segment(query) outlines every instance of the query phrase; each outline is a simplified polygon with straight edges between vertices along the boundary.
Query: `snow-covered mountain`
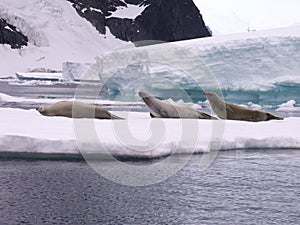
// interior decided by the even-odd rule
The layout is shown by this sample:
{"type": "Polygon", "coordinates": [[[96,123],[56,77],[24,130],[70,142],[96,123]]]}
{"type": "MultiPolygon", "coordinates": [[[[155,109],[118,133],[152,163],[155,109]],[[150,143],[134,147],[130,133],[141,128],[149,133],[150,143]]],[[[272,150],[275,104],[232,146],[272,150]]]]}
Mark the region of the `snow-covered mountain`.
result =
{"type": "Polygon", "coordinates": [[[0,53],[1,57],[0,66],[0,77],[13,76],[15,72],[39,68],[61,70],[62,63],[66,61],[92,62],[97,55],[125,44],[129,41],[152,40],[172,41],[211,36],[205,25],[198,9],[191,0],[117,0],[103,0],[99,1],[89,0],[28,0],[24,1],[14,0],[0,0],[0,53]]]}

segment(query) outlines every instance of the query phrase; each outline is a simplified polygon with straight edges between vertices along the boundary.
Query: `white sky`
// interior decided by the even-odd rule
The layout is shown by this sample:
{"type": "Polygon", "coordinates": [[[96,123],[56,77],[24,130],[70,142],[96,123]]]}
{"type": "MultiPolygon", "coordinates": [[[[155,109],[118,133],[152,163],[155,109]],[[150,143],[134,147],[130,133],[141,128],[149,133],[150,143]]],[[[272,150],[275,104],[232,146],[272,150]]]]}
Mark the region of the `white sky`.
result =
{"type": "Polygon", "coordinates": [[[206,24],[211,28],[215,35],[246,32],[249,28],[252,30],[262,30],[296,25],[300,25],[300,0],[194,0],[200,11],[206,24]]]}

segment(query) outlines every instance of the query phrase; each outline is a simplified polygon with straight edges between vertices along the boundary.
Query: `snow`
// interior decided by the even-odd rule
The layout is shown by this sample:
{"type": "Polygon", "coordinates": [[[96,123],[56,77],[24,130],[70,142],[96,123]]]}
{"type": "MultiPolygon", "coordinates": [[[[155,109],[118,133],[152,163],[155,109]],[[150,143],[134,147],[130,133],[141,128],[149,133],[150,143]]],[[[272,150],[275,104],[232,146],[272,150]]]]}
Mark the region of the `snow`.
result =
{"type": "Polygon", "coordinates": [[[25,99],[23,98],[14,97],[3,93],[0,93],[0,102],[18,102],[25,101],[25,99]]]}
{"type": "MultiPolygon", "coordinates": [[[[73,119],[62,117],[44,117],[34,109],[29,110],[6,108],[0,108],[0,154],[12,153],[16,154],[25,153],[36,154],[67,154],[80,155],[82,149],[77,146],[90,146],[83,150],[84,154],[104,153],[105,149],[115,156],[152,158],[164,156],[175,153],[186,154],[206,152],[210,150],[210,142],[220,142],[220,150],[245,149],[253,148],[260,149],[271,148],[275,149],[282,148],[300,148],[300,135],[299,131],[300,117],[292,117],[286,118],[282,121],[271,121],[254,123],[241,121],[219,120],[218,121],[181,119],[151,119],[148,112],[138,112],[134,111],[145,104],[141,102],[121,102],[104,100],[90,101],[85,102],[117,106],[125,106],[132,105],[129,111],[112,111],[112,113],[127,120],[112,120],[73,119]],[[95,139],[90,139],[92,130],[95,130],[95,139]],[[84,135],[79,135],[82,130],[84,135]]],[[[54,104],[58,99],[33,99],[10,96],[2,93],[0,97],[0,103],[7,103],[24,104],[35,103],[34,105],[54,104]]],[[[280,105],[279,110],[288,112],[295,107],[296,101],[291,100],[280,105]]],[[[258,106],[250,102],[245,107],[254,108],[258,106]]],[[[177,101],[176,104],[188,104],[182,101],[177,101]]],[[[62,100],[75,100],[73,99],[59,99],[62,100]]],[[[190,107],[194,105],[189,102],[190,107]]],[[[196,107],[201,110],[201,106],[196,107]]]]}
{"type": "Polygon", "coordinates": [[[178,43],[182,43],[185,45],[189,44],[190,45],[191,45],[196,42],[201,42],[204,44],[221,44],[230,43],[230,41],[232,45],[236,44],[233,42],[241,40],[245,40],[249,41],[253,39],[265,38],[292,37],[300,37],[300,25],[295,25],[295,26],[280,28],[271,29],[253,32],[243,32],[225,35],[220,36],[216,36],[198,39],[189,40],[177,42],[178,43]]]}
{"type": "MultiPolygon", "coordinates": [[[[266,91],[288,83],[300,83],[299,68],[300,67],[299,54],[300,26],[264,31],[205,38],[162,44],[158,48],[154,46],[150,46],[134,49],[116,51],[111,55],[111,58],[118,56],[120,60],[108,63],[113,68],[122,67],[121,62],[122,58],[127,58],[132,57],[130,52],[148,51],[149,55],[153,52],[158,52],[159,58],[159,63],[152,59],[144,58],[147,63],[143,64],[145,72],[158,77],[163,77],[188,89],[195,84],[188,78],[189,73],[185,73],[176,65],[183,62],[179,54],[171,55],[169,48],[173,51],[178,48],[178,51],[188,55],[199,65],[197,68],[200,74],[204,69],[208,69],[218,82],[223,90],[243,90],[266,91]],[[166,53],[170,55],[167,60],[165,59],[166,53]],[[168,62],[172,59],[172,63],[168,62]]],[[[130,74],[120,73],[113,75],[123,80],[130,80],[130,74]]],[[[170,88],[168,83],[161,82],[157,84],[161,89],[170,88]]],[[[184,66],[188,69],[195,71],[195,68],[187,68],[192,65],[188,60],[184,66]]],[[[98,58],[98,62],[100,66],[102,58],[98,58]]],[[[201,87],[207,85],[201,82],[201,87]]],[[[106,56],[104,55],[104,61],[106,56]]]]}
{"type": "Polygon", "coordinates": [[[261,110],[262,108],[262,106],[257,104],[251,103],[253,102],[248,102],[247,105],[243,104],[239,104],[239,106],[249,109],[256,110],[261,110]]]}
{"type": "MultiPolygon", "coordinates": [[[[63,62],[68,61],[92,63],[97,55],[101,54],[121,46],[127,43],[114,37],[106,27],[106,35],[102,35],[86,20],[80,17],[72,6],[70,2],[57,0],[44,0],[40,1],[32,0],[23,1],[15,0],[2,0],[0,3],[0,16],[8,21],[29,38],[29,45],[20,49],[11,49],[9,45],[0,45],[0,57],[5,60],[0,60],[0,77],[5,77],[14,76],[15,72],[20,71],[24,72],[36,68],[48,68],[61,71],[63,62]]],[[[217,47],[221,45],[229,47],[234,45],[237,41],[244,40],[242,45],[247,46],[251,39],[255,39],[267,37],[299,37],[299,25],[286,29],[257,32],[250,32],[233,35],[228,35],[220,37],[208,38],[177,43],[191,48],[198,45],[205,51],[209,51],[209,48],[217,47]]],[[[121,7],[111,16],[134,18],[140,14],[145,8],[145,6],[137,6],[128,4],[128,7],[121,7]]],[[[298,74],[287,74],[286,75],[295,76],[298,74]]],[[[196,52],[200,49],[194,48],[196,52]]],[[[91,10],[98,10],[91,7],[91,10]]]]}
{"type": "MultiPolygon", "coordinates": [[[[151,119],[149,113],[127,112],[112,112],[122,117],[127,115],[127,120],[105,120],[73,119],[61,117],[45,117],[41,115],[35,110],[24,110],[20,109],[0,108],[0,148],[2,152],[22,152],[55,154],[59,153],[64,154],[78,154],[80,153],[77,143],[82,138],[75,135],[76,123],[87,124],[92,123],[98,138],[95,140],[89,140],[89,146],[104,146],[114,155],[118,156],[139,157],[158,157],[171,154],[175,151],[180,154],[196,152],[208,152],[211,136],[213,141],[222,140],[220,150],[243,149],[255,148],[260,149],[271,148],[275,149],[282,148],[300,148],[300,137],[299,128],[300,118],[287,118],[282,121],[272,121],[255,123],[239,121],[228,121],[220,120],[216,121],[200,120],[156,119],[151,119]],[[189,126],[195,126],[199,133],[195,137],[199,139],[195,143],[182,133],[190,131],[189,126]],[[224,134],[217,134],[212,132],[214,127],[224,128],[224,134]],[[138,141],[133,141],[130,139],[131,135],[138,141]],[[156,131],[158,133],[155,138],[156,131]]],[[[88,153],[95,153],[93,149],[88,153]]]]}
{"type": "Polygon", "coordinates": [[[56,72],[51,73],[41,72],[28,72],[24,73],[22,72],[18,72],[16,73],[19,78],[24,79],[55,79],[59,80],[62,79],[62,73],[56,72]]]}
{"type": "Polygon", "coordinates": [[[300,112],[300,107],[297,107],[295,106],[296,102],[295,100],[289,100],[288,102],[281,104],[278,106],[280,108],[276,109],[276,111],[281,112],[300,112]]]}
{"type": "MultiPolygon", "coordinates": [[[[105,120],[74,119],[59,117],[45,117],[39,114],[35,109],[29,110],[5,108],[0,108],[0,152],[13,152],[79,154],[77,130],[76,123],[87,125],[93,123],[98,140],[89,140],[88,146],[92,146],[91,151],[99,146],[99,142],[113,154],[121,156],[154,157],[169,155],[175,151],[180,154],[184,153],[201,152],[209,151],[210,140],[216,142],[221,141],[220,150],[259,148],[300,148],[299,117],[291,117],[281,121],[272,121],[255,123],[238,121],[225,121],[158,119],[150,119],[149,113],[131,112],[112,112],[117,115],[128,119],[115,121],[105,120]],[[192,132],[198,139],[196,143],[185,134],[190,134],[193,127],[199,132],[192,132]],[[216,126],[219,131],[225,130],[220,133],[214,134],[216,126]]],[[[1,0],[0,5],[0,15],[22,32],[29,37],[29,45],[20,49],[11,49],[9,45],[0,45],[0,57],[5,60],[0,61],[0,77],[12,76],[17,71],[24,71],[39,68],[49,68],[54,70],[61,71],[63,62],[79,62],[81,67],[77,70],[76,66],[71,66],[72,72],[78,75],[87,69],[87,63],[93,62],[96,56],[126,44],[113,36],[107,27],[105,35],[100,35],[90,23],[80,17],[69,2],[58,0],[29,0],[25,1],[13,0],[1,0]]],[[[287,28],[198,39],[172,43],[175,46],[180,46],[199,57],[211,69],[223,88],[242,90],[267,88],[277,84],[299,84],[299,55],[298,46],[300,35],[300,25],[287,28]]],[[[170,80],[188,85],[181,72],[169,65],[152,63],[151,73],[158,73],[162,71],[168,71],[171,75],[170,80]]],[[[7,103],[32,102],[42,104],[56,103],[57,99],[35,99],[17,98],[0,93],[0,103],[7,103]]],[[[128,5],[128,8],[119,8],[112,16],[128,18],[136,18],[146,7],[128,5]]],[[[292,98],[285,99],[283,103],[278,106],[277,112],[300,112],[300,108],[292,98]]],[[[98,100],[97,104],[127,105],[132,103],[98,100]]],[[[137,69],[123,78],[126,85],[126,79],[136,79],[135,75],[141,76],[137,69]]],[[[261,109],[262,106],[249,102],[243,106],[253,109],[261,109]]],[[[160,48],[163,54],[166,44],[154,47],[142,47],[138,49],[160,48]]],[[[191,107],[201,109],[199,105],[188,103],[191,107]]],[[[161,81],[162,88],[169,85],[161,81]]],[[[141,106],[141,103],[135,103],[135,107],[141,106]]],[[[179,104],[187,104],[179,100],[179,104]]]]}
{"type": "Polygon", "coordinates": [[[282,76],[275,78],[272,79],[272,83],[276,84],[277,83],[293,83],[300,84],[300,76],[293,76],[289,75],[291,76],[285,75],[287,76],[282,76]]]}
{"type": "Polygon", "coordinates": [[[93,62],[95,57],[101,53],[105,52],[122,45],[126,43],[116,38],[108,33],[106,36],[102,35],[86,20],[80,17],[72,6],[70,2],[58,0],[45,0],[41,1],[31,0],[24,1],[14,0],[4,0],[0,2],[0,16],[16,27],[29,38],[29,45],[20,49],[11,49],[9,45],[0,45],[0,57],[4,59],[0,61],[0,77],[5,77],[14,75],[16,71],[26,71],[35,68],[48,68],[61,71],[62,63],[66,61],[93,62]]]}
{"type": "Polygon", "coordinates": [[[300,26],[293,27],[236,34],[197,39],[179,42],[175,43],[184,48],[189,50],[195,57],[198,56],[201,60],[210,70],[219,82],[222,89],[229,90],[258,90],[262,91],[269,90],[275,87],[279,84],[290,83],[299,83],[299,65],[300,67],[299,54],[300,26]]]}
{"type": "Polygon", "coordinates": [[[202,15],[206,24],[212,29],[214,35],[220,35],[245,32],[249,30],[254,30],[275,29],[273,28],[292,26],[300,23],[298,9],[300,5],[298,0],[266,0],[262,1],[258,0],[229,0],[225,1],[213,0],[194,0],[202,15]]]}
{"type": "Polygon", "coordinates": [[[127,4],[127,7],[122,7],[124,6],[118,7],[117,6],[117,10],[114,12],[112,12],[112,15],[106,18],[114,17],[121,18],[135,19],[138,16],[145,10],[146,6],[140,6],[127,4]]]}
{"type": "Polygon", "coordinates": [[[13,31],[10,27],[6,25],[4,28],[5,29],[12,31],[13,31]]]}
{"type": "MultiPolygon", "coordinates": [[[[84,78],[86,74],[90,68],[91,67],[91,63],[75,62],[64,62],[62,68],[63,66],[63,71],[62,75],[63,79],[70,81],[80,80],[84,79],[84,78]]],[[[99,81],[99,78],[98,79],[99,81]]]]}
{"type": "Polygon", "coordinates": [[[93,11],[95,11],[103,14],[102,10],[91,7],[89,8],[93,11]]]}
{"type": "Polygon", "coordinates": [[[251,102],[248,103],[248,108],[255,110],[261,110],[262,108],[262,106],[251,102]]]}
{"type": "MultiPolygon", "coordinates": [[[[299,69],[300,65],[298,43],[300,36],[300,26],[286,28],[229,35],[183,41],[172,43],[172,45],[182,47],[184,51],[189,51],[212,72],[223,90],[269,90],[279,84],[291,81],[300,83],[299,78],[299,69]]],[[[28,47],[13,50],[7,45],[0,46],[0,57],[5,58],[0,63],[0,77],[9,77],[18,72],[36,68],[48,68],[61,71],[63,62],[79,62],[83,64],[95,62],[95,57],[100,54],[105,56],[108,51],[126,44],[114,37],[106,27],[106,35],[100,35],[90,23],[78,16],[72,6],[66,1],[51,0],[40,1],[41,13],[27,12],[28,8],[36,7],[25,7],[25,3],[20,3],[16,0],[11,1],[5,0],[0,14],[4,12],[12,19],[14,14],[26,21],[27,30],[31,30],[33,38],[37,32],[40,40],[44,40],[39,44],[45,47],[36,47],[32,41],[28,47]]],[[[187,87],[191,85],[181,71],[170,66],[166,67],[152,63],[147,70],[152,74],[167,71],[170,76],[166,77],[178,84],[183,84],[187,87]]],[[[72,76],[77,78],[82,76],[81,70],[74,69],[72,76]]],[[[29,0],[26,4],[33,4],[35,0],[29,0]]],[[[161,83],[162,89],[169,84],[161,83]]],[[[161,45],[161,54],[165,46],[161,45]]],[[[129,75],[121,79],[128,79],[129,75]]],[[[151,50],[151,46],[145,49],[151,50]]]]}
{"type": "MultiPolygon", "coordinates": [[[[139,78],[150,75],[165,78],[182,87],[187,89],[194,88],[195,83],[190,78],[187,70],[183,71],[176,65],[185,62],[181,59],[180,54],[171,55],[170,51],[175,49],[187,55],[197,63],[197,68],[192,68],[192,64],[187,60],[183,68],[193,71],[198,70],[200,75],[207,68],[219,83],[222,90],[235,90],[268,91],[282,85],[289,83],[300,83],[299,68],[300,67],[299,54],[300,26],[271,30],[205,38],[162,44],[158,47],[152,46],[116,50],[111,54],[104,55],[96,59],[96,66],[100,68],[103,62],[107,59],[112,60],[104,64],[109,71],[108,75],[112,75],[121,80],[133,81],[138,77],[132,77],[132,73],[115,73],[120,69],[127,65],[122,64],[123,57],[130,63],[131,52],[142,52],[157,53],[159,56],[159,62],[149,58],[145,55],[143,60],[147,61],[143,64],[143,75],[135,71],[139,78]],[[119,57],[117,61],[115,57],[119,57]],[[168,54],[170,55],[164,58],[168,54]]],[[[169,83],[159,81],[156,85],[157,88],[165,89],[170,88],[169,83]]],[[[82,77],[83,73],[77,71],[76,77],[82,77]]],[[[210,88],[205,86],[205,83],[201,83],[201,87],[210,88]]],[[[95,74],[97,78],[99,74],[95,74]]]]}

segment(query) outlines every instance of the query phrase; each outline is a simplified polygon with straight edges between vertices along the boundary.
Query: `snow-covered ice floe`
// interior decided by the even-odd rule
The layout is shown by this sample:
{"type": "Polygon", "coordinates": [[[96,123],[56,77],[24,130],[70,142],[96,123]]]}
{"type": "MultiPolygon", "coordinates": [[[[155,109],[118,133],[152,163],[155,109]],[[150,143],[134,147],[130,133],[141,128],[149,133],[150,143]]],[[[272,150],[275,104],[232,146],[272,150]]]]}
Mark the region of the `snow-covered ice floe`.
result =
{"type": "Polygon", "coordinates": [[[277,107],[280,107],[275,111],[282,112],[300,112],[300,107],[297,107],[295,106],[296,102],[295,100],[289,100],[288,102],[281,104],[277,107]]]}
{"type": "Polygon", "coordinates": [[[57,72],[55,73],[36,72],[17,72],[16,75],[19,80],[31,81],[33,80],[50,81],[57,81],[62,80],[62,73],[57,72]]]}
{"type": "Polygon", "coordinates": [[[0,156],[14,155],[13,157],[24,154],[28,154],[34,157],[40,155],[66,155],[67,158],[81,156],[81,153],[88,154],[102,154],[108,152],[112,155],[117,157],[140,158],[154,158],[166,156],[172,154],[187,154],[208,152],[211,141],[220,141],[220,150],[247,149],[280,149],[287,148],[300,149],[300,135],[299,130],[300,122],[300,118],[287,118],[282,121],[272,121],[255,123],[239,121],[226,121],[166,119],[151,119],[149,113],[131,112],[113,112],[114,114],[125,117],[126,115],[127,120],[109,120],[73,119],[61,117],[45,117],[41,115],[34,109],[28,110],[5,108],[0,108],[0,156]],[[196,129],[196,134],[183,127],[191,125],[196,129]],[[93,139],[88,135],[84,137],[85,133],[88,134],[94,130],[97,138],[93,139]],[[79,148],[78,146],[87,146],[86,150],[79,148]],[[84,124],[79,130],[78,123],[84,124]],[[219,131],[214,133],[216,126],[219,131]],[[78,137],[78,132],[84,135],[78,137]]]}

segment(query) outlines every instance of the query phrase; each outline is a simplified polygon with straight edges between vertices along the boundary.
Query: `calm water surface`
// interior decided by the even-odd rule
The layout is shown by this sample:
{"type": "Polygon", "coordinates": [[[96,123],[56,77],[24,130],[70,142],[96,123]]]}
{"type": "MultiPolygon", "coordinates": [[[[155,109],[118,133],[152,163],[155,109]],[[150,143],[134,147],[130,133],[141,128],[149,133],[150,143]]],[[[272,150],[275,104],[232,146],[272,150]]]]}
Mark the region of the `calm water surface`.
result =
{"type": "Polygon", "coordinates": [[[249,150],[247,151],[231,151],[219,153],[218,157],[210,168],[204,172],[199,172],[199,159],[202,155],[195,155],[187,166],[173,177],[159,184],[145,187],[137,187],[123,186],[104,179],[94,171],[83,161],[42,161],[4,160],[0,161],[0,224],[142,224],[300,224],[300,150],[249,150]]]}

